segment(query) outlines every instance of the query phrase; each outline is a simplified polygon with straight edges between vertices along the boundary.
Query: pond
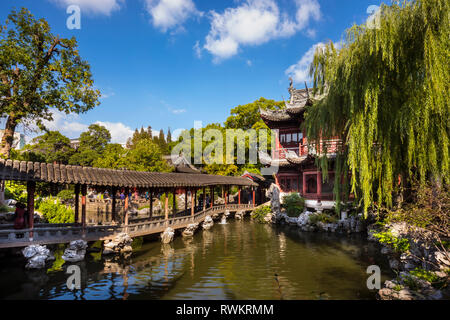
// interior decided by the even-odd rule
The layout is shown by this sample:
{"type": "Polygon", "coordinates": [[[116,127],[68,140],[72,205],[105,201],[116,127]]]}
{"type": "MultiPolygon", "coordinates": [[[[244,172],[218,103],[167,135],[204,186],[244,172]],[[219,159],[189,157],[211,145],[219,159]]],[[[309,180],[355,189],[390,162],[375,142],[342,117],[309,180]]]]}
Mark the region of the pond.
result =
{"type": "MultiPolygon", "coordinates": [[[[369,265],[379,265],[382,271],[381,282],[392,277],[386,258],[380,254],[376,244],[368,242],[363,235],[349,235],[299,232],[296,227],[264,225],[247,219],[243,221],[228,220],[227,224],[215,224],[211,231],[198,231],[192,239],[176,237],[173,243],[164,246],[158,240],[134,242],[134,253],[127,259],[101,257],[101,253],[87,253],[85,261],[78,263],[81,269],[81,289],[72,291],[67,288],[66,281],[69,275],[64,272],[70,263],[61,266],[62,259],[58,259],[46,270],[29,271],[24,269],[25,262],[19,256],[0,258],[0,299],[66,299],[70,300],[89,299],[282,299],[290,300],[309,299],[375,299],[375,291],[367,289],[366,282],[369,275],[366,271],[369,265]]],[[[55,255],[61,256],[62,248],[55,255]]]]}

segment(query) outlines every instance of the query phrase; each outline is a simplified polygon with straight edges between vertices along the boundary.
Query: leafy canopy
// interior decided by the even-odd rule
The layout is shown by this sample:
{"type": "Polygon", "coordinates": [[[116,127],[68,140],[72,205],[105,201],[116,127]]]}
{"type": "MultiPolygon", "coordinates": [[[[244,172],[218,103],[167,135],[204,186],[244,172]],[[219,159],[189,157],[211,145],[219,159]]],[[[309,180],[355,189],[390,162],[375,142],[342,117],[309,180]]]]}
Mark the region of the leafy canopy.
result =
{"type": "MultiPolygon", "coordinates": [[[[449,2],[445,0],[415,0],[402,2],[396,1],[390,6],[383,5],[380,10],[375,28],[364,25],[354,26],[347,31],[347,39],[339,51],[331,42],[316,52],[311,69],[314,81],[314,89],[328,94],[307,111],[305,124],[309,140],[317,141],[321,138],[341,137],[347,142],[338,156],[337,173],[351,172],[352,191],[363,201],[365,213],[373,200],[391,206],[393,192],[404,186],[405,181],[417,176],[422,183],[431,178],[436,178],[449,183],[449,138],[450,128],[449,95],[450,53],[449,2]]],[[[339,186],[340,174],[336,174],[335,186],[339,186]]],[[[337,198],[340,192],[338,187],[335,191],[337,198]]],[[[326,162],[322,161],[322,166],[326,170],[326,162]]]]}

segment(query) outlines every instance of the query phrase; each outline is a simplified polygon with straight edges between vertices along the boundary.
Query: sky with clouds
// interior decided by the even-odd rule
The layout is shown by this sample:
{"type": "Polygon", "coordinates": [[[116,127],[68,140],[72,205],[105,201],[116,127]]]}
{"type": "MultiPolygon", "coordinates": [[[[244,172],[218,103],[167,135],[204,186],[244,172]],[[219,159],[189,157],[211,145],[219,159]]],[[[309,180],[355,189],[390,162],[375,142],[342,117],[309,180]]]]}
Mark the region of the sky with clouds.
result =
{"type": "MultiPolygon", "coordinates": [[[[70,138],[75,138],[92,123],[102,124],[111,131],[113,142],[124,143],[136,128],[151,126],[154,131],[194,127],[194,121],[201,121],[205,124],[224,122],[232,107],[251,102],[262,97],[279,100],[288,98],[289,77],[293,77],[296,88],[304,88],[304,81],[309,81],[308,70],[315,49],[330,40],[337,42],[342,40],[346,29],[355,24],[363,24],[380,1],[370,0],[230,0],[226,1],[206,0],[2,0],[0,4],[0,22],[4,21],[11,9],[26,7],[38,18],[44,17],[50,24],[53,33],[65,37],[76,37],[81,57],[90,62],[95,84],[102,94],[99,106],[85,114],[71,115],[55,112],[53,122],[46,124],[49,129],[58,130],[70,138]],[[81,8],[81,29],[69,30],[66,25],[67,7],[74,4],[81,8]]],[[[29,137],[37,134],[25,130],[29,137]]]]}

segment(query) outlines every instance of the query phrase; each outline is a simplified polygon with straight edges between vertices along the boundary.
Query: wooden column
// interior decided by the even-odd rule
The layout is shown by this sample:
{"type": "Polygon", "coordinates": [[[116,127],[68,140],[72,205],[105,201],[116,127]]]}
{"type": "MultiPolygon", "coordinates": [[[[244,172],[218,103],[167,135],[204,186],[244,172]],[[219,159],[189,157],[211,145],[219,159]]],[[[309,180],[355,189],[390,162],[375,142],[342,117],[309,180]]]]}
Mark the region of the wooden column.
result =
{"type": "Polygon", "coordinates": [[[168,215],[169,211],[168,204],[168,193],[166,190],[165,195],[165,220],[168,220],[168,215]]]}
{"type": "Polygon", "coordinates": [[[238,192],[238,203],[240,206],[241,202],[241,187],[239,187],[238,192]]]}
{"type": "Polygon", "coordinates": [[[191,188],[191,216],[194,216],[195,206],[195,199],[193,194],[192,193],[193,190],[191,188]]]}
{"type": "Polygon", "coordinates": [[[174,216],[175,216],[177,212],[176,201],[176,189],[173,189],[173,208],[172,212],[174,216]]]}
{"type": "Polygon", "coordinates": [[[224,193],[225,203],[225,208],[227,208],[228,200],[228,191],[226,188],[224,193]]]}
{"type": "Polygon", "coordinates": [[[255,191],[253,186],[252,191],[252,202],[254,208],[255,205],[255,191]]]}
{"type": "Polygon", "coordinates": [[[83,230],[86,226],[86,199],[87,189],[87,185],[82,185],[81,188],[81,196],[82,194],[81,201],[81,208],[82,224],[83,230]]]}
{"type": "Polygon", "coordinates": [[[187,214],[188,204],[187,188],[185,188],[185,214],[187,214]]]}
{"type": "Polygon", "coordinates": [[[203,211],[206,210],[206,189],[207,188],[203,187],[203,211]]]}
{"type": "Polygon", "coordinates": [[[116,217],[116,197],[117,189],[116,187],[112,187],[111,190],[111,209],[111,217],[112,221],[115,221],[116,217]]]}
{"type": "Polygon", "coordinates": [[[125,192],[124,209],[124,224],[127,225],[128,225],[129,216],[128,216],[129,198],[129,189],[127,188],[125,188],[125,192]]]}
{"type": "Polygon", "coordinates": [[[322,184],[321,173],[319,170],[317,173],[317,198],[318,203],[321,203],[321,192],[322,184]]]}
{"type": "Polygon", "coordinates": [[[150,189],[149,193],[150,205],[149,213],[149,217],[152,218],[153,210],[153,189],[150,189]]]}
{"type": "Polygon", "coordinates": [[[75,223],[78,223],[79,221],[79,200],[80,186],[81,185],[77,184],[75,186],[75,223]]]}
{"type": "Polygon", "coordinates": [[[210,187],[210,191],[211,197],[209,198],[211,198],[210,202],[210,206],[212,209],[214,202],[214,187],[210,187]]]}
{"type": "Polygon", "coordinates": [[[29,221],[28,222],[30,231],[29,232],[29,241],[33,241],[34,218],[34,198],[36,183],[33,181],[28,181],[27,184],[27,205],[28,217],[29,221]]]}
{"type": "Polygon", "coordinates": [[[197,189],[194,188],[194,211],[195,213],[195,209],[197,205],[197,189]]]}
{"type": "Polygon", "coordinates": [[[307,190],[306,183],[306,177],[305,173],[303,173],[302,181],[302,185],[303,193],[302,195],[304,198],[307,190]]]}

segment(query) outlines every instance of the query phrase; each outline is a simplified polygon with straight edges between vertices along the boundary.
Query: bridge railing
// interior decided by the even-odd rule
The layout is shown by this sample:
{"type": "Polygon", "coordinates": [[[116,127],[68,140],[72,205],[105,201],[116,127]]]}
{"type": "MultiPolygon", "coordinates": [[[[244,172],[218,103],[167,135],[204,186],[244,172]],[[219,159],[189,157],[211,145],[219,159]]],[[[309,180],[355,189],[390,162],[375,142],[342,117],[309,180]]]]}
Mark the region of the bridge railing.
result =
{"type": "Polygon", "coordinates": [[[82,238],[89,240],[97,240],[123,232],[128,232],[131,236],[141,234],[150,234],[154,231],[157,232],[167,227],[171,227],[175,229],[184,227],[192,223],[199,223],[203,221],[206,215],[210,215],[227,210],[239,210],[252,209],[254,205],[248,204],[228,204],[226,205],[217,205],[198,212],[193,215],[188,215],[167,219],[150,219],[146,221],[141,221],[127,225],[105,225],[87,226],[84,228],[78,224],[38,224],[34,229],[0,229],[0,247],[5,247],[5,243],[9,247],[13,247],[13,243],[23,243],[28,241],[31,243],[63,243],[82,238]],[[33,242],[29,241],[32,233],[33,242]]]}

